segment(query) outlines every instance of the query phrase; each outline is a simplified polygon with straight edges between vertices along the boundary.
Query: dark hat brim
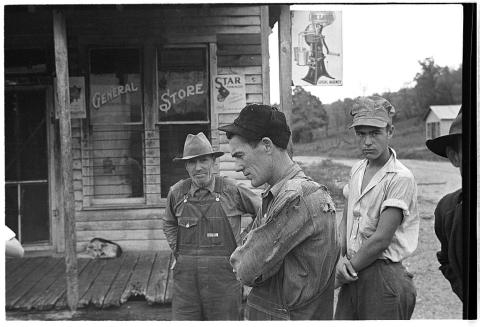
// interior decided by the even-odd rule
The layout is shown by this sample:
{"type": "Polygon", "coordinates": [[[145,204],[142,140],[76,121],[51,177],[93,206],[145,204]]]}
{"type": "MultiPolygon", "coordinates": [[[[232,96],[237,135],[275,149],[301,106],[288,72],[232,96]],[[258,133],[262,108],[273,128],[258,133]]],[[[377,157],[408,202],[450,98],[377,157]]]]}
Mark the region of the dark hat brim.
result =
{"type": "Polygon", "coordinates": [[[173,162],[186,161],[196,158],[208,155],[212,155],[213,157],[217,158],[225,154],[224,152],[220,151],[213,151],[215,152],[201,154],[189,156],[182,157],[178,158],[178,157],[172,160],[173,162]]]}
{"type": "Polygon", "coordinates": [[[235,135],[239,135],[248,140],[258,138],[261,136],[257,135],[251,131],[244,128],[234,123],[227,125],[217,128],[221,131],[235,135]]]}
{"type": "Polygon", "coordinates": [[[446,151],[446,146],[455,144],[457,138],[462,136],[462,134],[460,133],[456,133],[454,134],[450,134],[438,137],[434,139],[427,140],[426,143],[427,148],[434,153],[440,156],[447,158],[446,151]]]}

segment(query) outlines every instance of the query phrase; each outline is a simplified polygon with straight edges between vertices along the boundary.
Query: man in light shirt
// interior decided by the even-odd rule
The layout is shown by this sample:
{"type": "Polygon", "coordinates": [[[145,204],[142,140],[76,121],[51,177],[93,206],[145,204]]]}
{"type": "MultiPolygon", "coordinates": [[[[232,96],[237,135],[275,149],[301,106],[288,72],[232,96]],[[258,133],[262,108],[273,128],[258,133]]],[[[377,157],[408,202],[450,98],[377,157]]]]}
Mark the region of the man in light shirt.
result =
{"type": "Polygon", "coordinates": [[[394,131],[392,120],[395,110],[388,101],[378,96],[357,98],[351,110],[353,121],[351,126],[355,131],[359,146],[365,159],[355,164],[352,168],[347,192],[348,196],[342,220],[339,226],[342,256],[337,266],[335,287],[341,287],[334,319],[356,320],[410,319],[415,306],[416,292],[411,275],[402,264],[403,260],[414,252],[417,246],[419,229],[419,217],[417,207],[417,187],[413,174],[396,157],[395,151],[388,146],[394,131]]]}

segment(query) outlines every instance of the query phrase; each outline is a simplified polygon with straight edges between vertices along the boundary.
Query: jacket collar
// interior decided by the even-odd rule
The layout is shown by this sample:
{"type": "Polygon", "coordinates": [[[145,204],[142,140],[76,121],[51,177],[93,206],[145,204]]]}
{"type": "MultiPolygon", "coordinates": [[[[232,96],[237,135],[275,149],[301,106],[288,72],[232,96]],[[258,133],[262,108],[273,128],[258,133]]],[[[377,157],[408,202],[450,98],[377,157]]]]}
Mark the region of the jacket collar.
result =
{"type": "Polygon", "coordinates": [[[302,170],[298,164],[294,163],[292,163],[284,175],[279,181],[279,182],[274,185],[270,186],[262,193],[262,197],[266,197],[270,193],[272,194],[274,198],[279,194],[282,188],[286,181],[290,180],[293,177],[300,173],[303,173],[302,170]]]}

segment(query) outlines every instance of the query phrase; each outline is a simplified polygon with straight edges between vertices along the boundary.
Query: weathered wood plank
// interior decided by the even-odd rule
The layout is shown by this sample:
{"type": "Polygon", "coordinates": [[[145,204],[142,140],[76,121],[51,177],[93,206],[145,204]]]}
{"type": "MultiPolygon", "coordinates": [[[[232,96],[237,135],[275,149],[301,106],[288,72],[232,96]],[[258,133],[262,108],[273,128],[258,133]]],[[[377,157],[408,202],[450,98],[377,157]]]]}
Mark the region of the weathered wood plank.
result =
{"type": "MultiPolygon", "coordinates": [[[[79,274],[78,279],[78,296],[80,300],[86,292],[87,292],[94,282],[98,275],[101,271],[106,263],[106,260],[97,260],[91,259],[90,264],[79,274]]],[[[65,293],[57,302],[55,306],[57,308],[61,308],[65,307],[66,303],[65,293]]],[[[80,303],[78,303],[80,308],[80,303]]]]}
{"type": "Polygon", "coordinates": [[[247,104],[256,103],[261,103],[263,102],[263,98],[261,94],[247,94],[246,99],[247,104]]]}
{"type": "Polygon", "coordinates": [[[20,282],[35,270],[43,263],[47,260],[47,257],[36,257],[34,258],[27,258],[25,264],[21,265],[21,270],[16,270],[14,275],[6,275],[6,291],[7,293],[13,289],[18,287],[20,282]]]}
{"type": "Polygon", "coordinates": [[[114,209],[106,210],[87,210],[77,213],[76,218],[77,222],[88,221],[98,221],[121,220],[128,220],[151,219],[158,219],[164,215],[164,208],[144,208],[142,209],[126,209],[118,210],[114,209]]]}
{"type": "Polygon", "coordinates": [[[170,16],[161,22],[165,25],[180,24],[184,26],[195,26],[193,27],[202,26],[241,26],[260,25],[260,16],[239,16],[233,17],[229,15],[212,17],[212,16],[207,17],[197,16],[187,16],[179,18],[170,16]]]}
{"type": "Polygon", "coordinates": [[[260,55],[230,55],[228,56],[218,56],[218,66],[224,67],[225,66],[256,66],[256,65],[260,66],[262,63],[262,56],[260,55]]]}
{"type": "Polygon", "coordinates": [[[155,258],[156,253],[147,253],[143,252],[140,256],[134,270],[126,287],[122,295],[120,300],[122,303],[127,301],[130,296],[144,295],[145,296],[150,275],[151,275],[152,266],[155,258]]]}
{"type": "Polygon", "coordinates": [[[164,301],[167,283],[168,279],[169,267],[171,251],[161,251],[157,253],[154,263],[152,267],[152,273],[148,284],[146,293],[145,298],[148,303],[165,303],[164,301]]]}
{"type": "Polygon", "coordinates": [[[147,194],[160,194],[161,190],[160,188],[160,184],[158,184],[150,183],[145,185],[145,190],[147,194]]]}
{"type": "Polygon", "coordinates": [[[251,84],[262,84],[262,75],[260,74],[256,74],[252,75],[245,75],[245,81],[246,85],[251,84]]]}
{"type": "Polygon", "coordinates": [[[120,268],[115,280],[111,285],[110,289],[106,295],[103,304],[103,308],[107,308],[113,306],[119,307],[122,304],[121,297],[124,291],[136,264],[138,260],[139,254],[135,253],[130,253],[126,252],[121,255],[125,257],[120,268]]]}
{"type": "MultiPolygon", "coordinates": [[[[38,310],[50,310],[54,308],[58,300],[63,296],[65,296],[66,288],[65,267],[65,263],[62,257],[61,269],[64,271],[58,277],[52,285],[31,305],[38,310]]],[[[87,266],[91,260],[85,259],[78,259],[78,270],[80,274],[87,266]]]]}
{"type": "Polygon", "coordinates": [[[235,45],[242,44],[256,44],[260,45],[261,43],[261,36],[258,32],[258,34],[230,34],[225,33],[217,35],[217,42],[219,46],[224,45],[231,44],[235,45]]]}
{"type": "Polygon", "coordinates": [[[263,83],[262,87],[264,104],[270,105],[270,76],[269,61],[270,57],[269,52],[269,34],[271,33],[271,29],[269,25],[269,6],[261,6],[261,34],[262,40],[261,44],[262,64],[262,77],[263,83]]]}
{"type": "Polygon", "coordinates": [[[17,269],[21,269],[22,265],[26,264],[27,260],[20,258],[6,258],[6,262],[5,269],[6,276],[14,274],[14,273],[17,269]]]}
{"type": "MultiPolygon", "coordinates": [[[[223,112],[218,114],[219,124],[219,126],[230,124],[238,117],[239,113],[238,113],[223,112]]],[[[220,138],[222,134],[225,135],[225,133],[220,133],[220,138]]]]}
{"type": "Polygon", "coordinates": [[[246,84],[245,87],[246,93],[249,94],[262,94],[263,92],[262,85],[260,84],[246,84]]]}
{"type": "Polygon", "coordinates": [[[106,296],[119,271],[122,264],[125,259],[125,256],[120,256],[122,257],[105,260],[104,266],[102,270],[99,274],[94,281],[92,285],[89,289],[81,298],[79,302],[80,306],[87,306],[91,304],[98,308],[102,307],[106,296]]]}
{"type": "Polygon", "coordinates": [[[222,44],[224,45],[219,46],[217,50],[217,55],[232,55],[253,54],[261,54],[261,46],[259,45],[249,45],[251,44],[238,45],[222,44]]]}
{"type": "Polygon", "coordinates": [[[60,277],[60,275],[65,273],[65,267],[63,258],[54,258],[51,270],[45,273],[42,279],[31,288],[27,293],[23,295],[21,299],[14,305],[15,309],[26,310],[30,310],[34,308],[34,304],[38,299],[38,298],[43,296],[44,292],[60,277]]]}
{"type": "Polygon", "coordinates": [[[290,119],[292,107],[292,88],[291,90],[292,78],[291,64],[292,56],[292,49],[291,22],[290,9],[288,5],[281,5],[280,8],[279,26],[278,30],[279,36],[279,70],[280,92],[280,106],[279,110],[285,114],[287,123],[290,124],[290,119]]]}
{"type": "Polygon", "coordinates": [[[165,239],[165,234],[164,236],[163,230],[158,229],[150,230],[144,229],[146,230],[107,230],[85,231],[77,231],[77,240],[80,242],[84,241],[88,241],[95,237],[103,238],[115,241],[120,240],[161,240],[165,239]]]}
{"type": "Polygon", "coordinates": [[[261,75],[262,71],[261,70],[261,66],[238,67],[229,66],[225,67],[218,67],[218,74],[241,74],[250,75],[254,74],[261,75]]]}
{"type": "Polygon", "coordinates": [[[20,300],[22,296],[31,290],[50,270],[54,268],[53,264],[56,260],[56,258],[49,257],[39,265],[35,267],[34,271],[32,271],[21,280],[21,283],[18,283],[16,287],[8,289],[6,293],[6,308],[8,309],[13,308],[16,302],[20,300]]]}
{"type": "Polygon", "coordinates": [[[81,222],[77,223],[77,231],[85,231],[108,230],[137,230],[154,229],[158,229],[162,228],[162,219],[146,219],[144,220],[137,220],[115,221],[105,221],[85,222],[81,222]]]}

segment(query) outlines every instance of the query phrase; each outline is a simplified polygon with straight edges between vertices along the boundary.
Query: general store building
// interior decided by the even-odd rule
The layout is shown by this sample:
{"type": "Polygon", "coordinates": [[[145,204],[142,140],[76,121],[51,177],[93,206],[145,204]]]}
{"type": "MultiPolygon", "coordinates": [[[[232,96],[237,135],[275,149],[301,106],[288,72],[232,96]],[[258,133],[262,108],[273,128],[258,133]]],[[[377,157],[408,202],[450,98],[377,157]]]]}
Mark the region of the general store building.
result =
{"type": "MultiPolygon", "coordinates": [[[[269,103],[268,37],[278,11],[275,6],[247,5],[95,5],[68,6],[5,6],[5,174],[6,224],[15,231],[27,251],[42,251],[53,254],[65,251],[64,219],[62,212],[60,132],[55,92],[55,60],[53,22],[53,10],[59,10],[65,16],[68,52],[73,158],[73,173],[77,250],[81,251],[91,238],[100,237],[117,242],[126,250],[164,250],[168,248],[161,226],[168,190],[178,180],[188,177],[184,165],[172,163],[172,159],[181,154],[187,133],[204,132],[217,150],[228,151],[226,136],[218,131],[219,126],[232,122],[240,110],[218,107],[214,98],[218,92],[213,77],[239,75],[244,79],[245,103],[269,103]]],[[[241,174],[235,172],[231,156],[227,154],[218,161],[216,172],[249,184],[241,174]]]]}

